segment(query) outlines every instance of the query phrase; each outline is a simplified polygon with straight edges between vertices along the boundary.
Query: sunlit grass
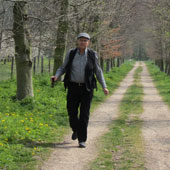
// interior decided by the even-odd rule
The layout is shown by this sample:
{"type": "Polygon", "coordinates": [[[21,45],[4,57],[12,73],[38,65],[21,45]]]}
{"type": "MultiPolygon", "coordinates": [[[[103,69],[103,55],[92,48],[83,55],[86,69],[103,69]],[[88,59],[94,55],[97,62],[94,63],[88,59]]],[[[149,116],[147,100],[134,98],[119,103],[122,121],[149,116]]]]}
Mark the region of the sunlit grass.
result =
{"type": "MultiPolygon", "coordinates": [[[[66,93],[62,82],[57,82],[54,88],[51,88],[50,79],[49,73],[33,77],[34,86],[34,90],[35,98],[27,98],[21,101],[16,101],[16,80],[1,81],[0,84],[0,169],[5,168],[9,170],[17,169],[18,170],[22,169],[29,170],[27,169],[33,170],[36,163],[41,164],[44,160],[49,155],[49,151],[54,148],[55,143],[60,142],[68,130],[69,129],[67,112],[66,109],[66,93]]],[[[125,76],[132,68],[134,63],[127,62],[119,68],[113,68],[111,72],[105,74],[106,81],[110,92],[114,91],[120,82],[125,76]]],[[[106,98],[99,84],[98,85],[98,92],[94,91],[94,96],[92,104],[92,110],[100,103],[106,98]]]]}

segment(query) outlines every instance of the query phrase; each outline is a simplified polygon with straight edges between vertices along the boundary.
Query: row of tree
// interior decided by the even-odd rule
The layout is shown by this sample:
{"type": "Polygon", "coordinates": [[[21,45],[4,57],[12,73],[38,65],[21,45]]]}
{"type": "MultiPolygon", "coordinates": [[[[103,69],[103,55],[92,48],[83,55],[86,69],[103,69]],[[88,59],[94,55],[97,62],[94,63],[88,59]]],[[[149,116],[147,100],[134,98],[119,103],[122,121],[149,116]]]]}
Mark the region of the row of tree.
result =
{"type": "Polygon", "coordinates": [[[156,49],[154,51],[155,59],[155,63],[161,70],[165,72],[170,76],[170,2],[167,0],[161,0],[154,2],[154,8],[152,12],[152,18],[153,30],[154,30],[153,34],[155,38],[154,46],[152,46],[156,49]]]}
{"type": "Polygon", "coordinates": [[[163,70],[170,71],[169,52],[169,4],[168,0],[112,0],[43,0],[34,1],[36,0],[0,0],[0,57],[11,55],[15,55],[17,71],[17,98],[22,99],[28,96],[33,96],[32,77],[32,69],[33,57],[37,56],[39,64],[40,56],[53,56],[54,60],[53,74],[55,74],[56,70],[62,63],[67,50],[76,46],[76,38],[79,32],[87,32],[92,36],[91,47],[97,51],[102,69],[106,61],[108,72],[112,66],[119,66],[123,63],[125,59],[133,58],[142,60],[150,58],[154,60],[157,65],[163,70]],[[116,65],[115,63],[115,59],[117,59],[116,65]]]}

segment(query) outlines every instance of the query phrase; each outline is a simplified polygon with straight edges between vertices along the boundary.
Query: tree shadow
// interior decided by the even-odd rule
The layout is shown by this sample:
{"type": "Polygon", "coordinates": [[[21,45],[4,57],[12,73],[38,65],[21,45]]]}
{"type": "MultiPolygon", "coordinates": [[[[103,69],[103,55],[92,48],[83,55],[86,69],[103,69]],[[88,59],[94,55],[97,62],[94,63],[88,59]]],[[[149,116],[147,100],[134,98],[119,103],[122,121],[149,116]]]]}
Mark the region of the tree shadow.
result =
{"type": "Polygon", "coordinates": [[[30,139],[23,139],[25,140],[21,140],[17,141],[17,144],[22,144],[26,147],[29,148],[40,147],[38,146],[45,148],[56,148],[65,149],[74,148],[78,148],[78,146],[72,145],[70,144],[72,143],[64,141],[62,142],[57,143],[53,142],[55,143],[51,142],[52,143],[48,142],[47,143],[45,142],[39,142],[33,141],[30,139]]]}

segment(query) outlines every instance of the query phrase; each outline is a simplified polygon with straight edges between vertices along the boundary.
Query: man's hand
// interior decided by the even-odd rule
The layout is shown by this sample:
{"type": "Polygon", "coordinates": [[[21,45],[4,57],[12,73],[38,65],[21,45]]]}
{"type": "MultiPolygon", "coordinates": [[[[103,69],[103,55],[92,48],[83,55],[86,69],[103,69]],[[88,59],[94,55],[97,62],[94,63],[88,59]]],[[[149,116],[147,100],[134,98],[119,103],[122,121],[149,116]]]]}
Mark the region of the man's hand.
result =
{"type": "Polygon", "coordinates": [[[109,94],[109,90],[107,88],[103,88],[104,94],[107,95],[109,94]]]}
{"type": "Polygon", "coordinates": [[[55,76],[51,76],[51,80],[52,82],[57,81],[58,78],[55,76]]]}
{"type": "Polygon", "coordinates": [[[56,82],[58,78],[55,76],[51,76],[51,87],[54,88],[55,80],[56,82]]]}

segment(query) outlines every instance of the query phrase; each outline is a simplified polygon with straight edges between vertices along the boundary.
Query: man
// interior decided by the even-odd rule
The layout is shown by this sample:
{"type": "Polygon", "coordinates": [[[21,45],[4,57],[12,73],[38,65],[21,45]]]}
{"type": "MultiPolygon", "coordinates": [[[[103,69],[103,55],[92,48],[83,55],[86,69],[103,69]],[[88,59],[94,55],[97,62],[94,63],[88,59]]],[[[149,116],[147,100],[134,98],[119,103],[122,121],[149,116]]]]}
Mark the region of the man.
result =
{"type": "Polygon", "coordinates": [[[87,139],[87,129],[89,118],[90,111],[90,107],[93,95],[93,88],[97,88],[95,74],[97,78],[103,89],[105,95],[109,95],[109,91],[107,88],[104,78],[103,73],[98,63],[98,58],[96,52],[88,48],[90,42],[90,38],[89,34],[85,33],[80,33],[77,38],[77,48],[69,50],[67,54],[64,62],[56,72],[56,75],[50,78],[56,80],[65,73],[64,84],[65,88],[68,88],[67,97],[67,108],[69,119],[70,126],[73,130],[72,139],[75,140],[78,138],[79,146],[81,148],[85,148],[86,144],[85,143],[87,139]],[[80,104],[80,114],[78,117],[78,110],[80,104]]]}

